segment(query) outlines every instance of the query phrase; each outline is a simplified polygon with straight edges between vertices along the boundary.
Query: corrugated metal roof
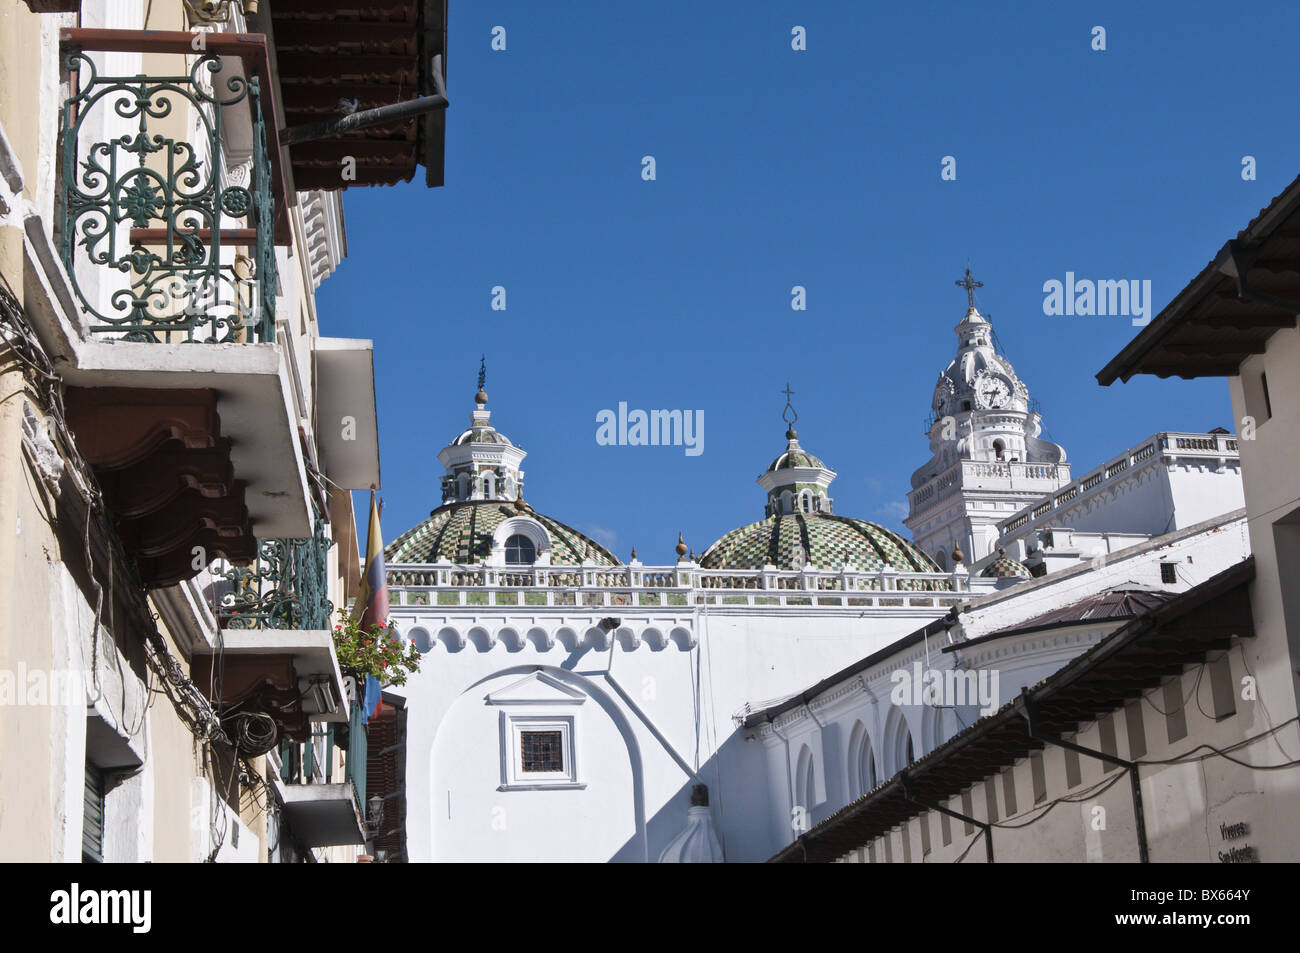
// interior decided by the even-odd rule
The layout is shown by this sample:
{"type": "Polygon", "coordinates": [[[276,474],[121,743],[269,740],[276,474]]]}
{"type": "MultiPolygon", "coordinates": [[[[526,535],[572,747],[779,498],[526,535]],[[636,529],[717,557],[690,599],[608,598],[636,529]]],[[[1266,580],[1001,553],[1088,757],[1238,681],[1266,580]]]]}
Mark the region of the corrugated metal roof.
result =
{"type": "Polygon", "coordinates": [[[1086,597],[1076,602],[1040,615],[994,633],[1004,635],[1036,628],[1043,628],[1064,624],[1112,619],[1130,618],[1145,614],[1176,597],[1173,593],[1149,590],[1113,590],[1086,597]]]}

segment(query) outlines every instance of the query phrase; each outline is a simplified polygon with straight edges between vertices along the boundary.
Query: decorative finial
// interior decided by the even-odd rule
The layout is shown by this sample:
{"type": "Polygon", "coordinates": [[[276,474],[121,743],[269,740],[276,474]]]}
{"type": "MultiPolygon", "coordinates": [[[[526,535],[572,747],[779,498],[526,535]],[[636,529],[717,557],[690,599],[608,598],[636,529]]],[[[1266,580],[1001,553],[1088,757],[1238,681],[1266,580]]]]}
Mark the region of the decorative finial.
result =
{"type": "Polygon", "coordinates": [[[790,388],[788,381],[786,387],[782,392],[787,398],[786,405],[782,413],[782,419],[788,424],[787,439],[792,440],[797,439],[797,433],[794,427],[794,423],[797,422],[798,416],[797,412],[793,407],[791,399],[794,393],[790,388]]]}
{"type": "Polygon", "coordinates": [[[631,560],[635,561],[637,558],[637,551],[635,546],[633,546],[631,552],[631,560]]]}
{"type": "Polygon", "coordinates": [[[973,279],[970,267],[968,262],[965,272],[965,278],[955,281],[956,286],[965,288],[968,295],[968,307],[974,309],[974,289],[978,287],[983,287],[983,283],[973,279]]]}
{"type": "Polygon", "coordinates": [[[689,561],[693,563],[696,561],[696,555],[692,548],[689,553],[689,561]]]}
{"type": "Polygon", "coordinates": [[[485,391],[486,374],[485,359],[485,355],[482,355],[478,377],[478,389],[475,398],[475,402],[481,405],[485,405],[488,400],[488,396],[485,391]]]}
{"type": "Polygon", "coordinates": [[[687,554],[688,548],[684,542],[683,535],[680,531],[679,534],[679,539],[677,544],[675,550],[679,557],[679,559],[687,554]]]}
{"type": "Polygon", "coordinates": [[[953,551],[952,549],[951,557],[955,563],[960,563],[964,561],[964,555],[960,548],[955,545],[953,551]]]}
{"type": "Polygon", "coordinates": [[[709,806],[709,798],[707,785],[701,784],[697,784],[692,787],[691,802],[691,806],[696,807],[705,807],[709,806]]]}

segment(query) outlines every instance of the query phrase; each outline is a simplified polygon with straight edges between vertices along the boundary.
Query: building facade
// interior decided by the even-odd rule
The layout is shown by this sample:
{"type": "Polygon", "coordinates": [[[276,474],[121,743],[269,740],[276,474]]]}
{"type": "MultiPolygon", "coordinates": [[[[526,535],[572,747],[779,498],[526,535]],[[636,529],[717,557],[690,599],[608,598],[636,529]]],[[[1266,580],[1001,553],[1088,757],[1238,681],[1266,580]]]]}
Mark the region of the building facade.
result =
{"type": "MultiPolygon", "coordinates": [[[[441,182],[441,125],[412,120],[409,169],[363,135],[353,138],[358,174],[342,177],[327,129],[303,131],[324,88],[356,77],[343,51],[327,68],[297,54],[305,31],[288,4],[147,4],[138,0],[0,2],[0,373],[6,397],[0,411],[0,765],[0,859],[38,861],[351,861],[367,841],[365,730],[358,699],[340,669],[330,628],[357,589],[360,569],[351,491],[379,484],[371,342],[326,336],[317,313],[315,290],[347,253],[339,188],[409,179],[419,150],[434,185],[441,182]]],[[[418,91],[434,88],[411,33],[443,36],[444,10],[420,15],[397,32],[418,91]]],[[[315,42],[347,43],[365,4],[341,18],[331,9],[311,18],[315,42]]]]}
{"type": "MultiPolygon", "coordinates": [[[[523,499],[523,451],[494,425],[481,376],[468,426],[440,452],[442,504],[385,550],[393,619],[430,662],[404,688],[408,718],[408,851],[413,861],[757,861],[771,856],[854,801],[1099,643],[1127,620],[1200,585],[1250,556],[1243,510],[1231,507],[1194,523],[1176,511],[1185,498],[1165,496],[1155,517],[1176,529],[1155,535],[1130,534],[1101,557],[1058,559],[1038,575],[1006,550],[945,570],[919,546],[884,527],[837,513],[831,491],[836,472],[801,442],[787,404],[785,445],[758,478],[763,517],[725,534],[697,557],[679,537],[677,564],[653,567],[619,557],[523,499]],[[896,672],[918,677],[971,679],[971,695],[932,705],[920,693],[895,697],[896,672]],[[1087,607],[1111,606],[1099,620],[1087,607]]],[[[1054,477],[1031,505],[1053,500],[1054,477]]]]}
{"type": "MultiPolygon", "coordinates": [[[[1238,433],[1160,434],[1002,524],[1004,546],[1036,552],[1046,577],[1005,591],[1107,573],[1147,550],[1171,587],[1192,581],[1190,588],[1157,599],[1155,590],[1129,591],[1130,582],[1094,598],[983,634],[966,631],[968,614],[950,620],[946,653],[974,664],[1001,673],[1026,646],[1062,645],[1075,638],[1090,645],[1054,671],[1028,673],[999,695],[1003,706],[968,724],[937,748],[852,800],[773,855],[780,862],[1174,861],[1212,863],[1294,861],[1300,854],[1296,831],[1300,730],[1297,726],[1297,538],[1300,484],[1295,478],[1299,423],[1294,382],[1300,293],[1291,238],[1300,215],[1299,179],[1259,214],[1097,377],[1104,386],[1140,374],[1228,377],[1238,433]],[[1221,516],[1205,518],[1214,498],[1245,505],[1221,516]],[[1109,525],[1123,530],[1126,547],[1114,553],[1106,543],[1109,525]],[[1177,531],[1179,500],[1197,522],[1177,531]],[[1114,479],[1116,493],[1087,497],[1114,479]],[[1063,551],[1052,553],[1057,534],[1065,536],[1063,551]],[[1089,543],[1106,547],[1087,559],[1089,543]]],[[[769,710],[772,726],[795,720],[790,711],[769,710]]],[[[820,696],[825,723],[835,687],[820,696]]],[[[882,657],[866,667],[900,669],[882,657]]],[[[893,653],[902,664],[908,647],[901,643],[893,653]]]]}

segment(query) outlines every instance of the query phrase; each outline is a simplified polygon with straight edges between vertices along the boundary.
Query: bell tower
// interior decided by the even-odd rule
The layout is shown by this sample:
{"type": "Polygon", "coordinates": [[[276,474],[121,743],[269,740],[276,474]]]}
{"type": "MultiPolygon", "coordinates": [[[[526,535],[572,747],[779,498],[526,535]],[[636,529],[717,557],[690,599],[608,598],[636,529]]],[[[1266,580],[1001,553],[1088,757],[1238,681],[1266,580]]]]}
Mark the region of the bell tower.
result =
{"type": "Polygon", "coordinates": [[[973,279],[970,268],[956,284],[968,293],[968,309],[956,328],[957,354],[940,375],[933,393],[929,434],[931,460],[912,474],[908,517],[904,520],[918,546],[945,568],[951,568],[958,556],[968,566],[993,552],[998,535],[997,522],[1071,481],[1064,448],[1041,438],[1041,417],[1030,400],[1029,391],[1008,360],[996,350],[990,319],[976,308],[973,290],[983,284],[973,279]]]}

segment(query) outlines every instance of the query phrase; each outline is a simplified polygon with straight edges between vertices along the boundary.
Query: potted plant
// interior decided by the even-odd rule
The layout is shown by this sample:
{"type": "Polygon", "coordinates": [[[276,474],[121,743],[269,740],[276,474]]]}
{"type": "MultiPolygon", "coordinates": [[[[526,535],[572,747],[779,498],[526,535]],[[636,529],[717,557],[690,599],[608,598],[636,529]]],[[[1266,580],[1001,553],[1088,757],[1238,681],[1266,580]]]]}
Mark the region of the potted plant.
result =
{"type": "Polygon", "coordinates": [[[344,673],[354,675],[362,684],[368,676],[375,676],[384,688],[404,685],[410,675],[418,671],[421,659],[420,653],[413,643],[404,643],[392,622],[385,625],[374,624],[364,630],[346,609],[339,609],[339,622],[334,629],[333,636],[340,667],[344,673]]]}

